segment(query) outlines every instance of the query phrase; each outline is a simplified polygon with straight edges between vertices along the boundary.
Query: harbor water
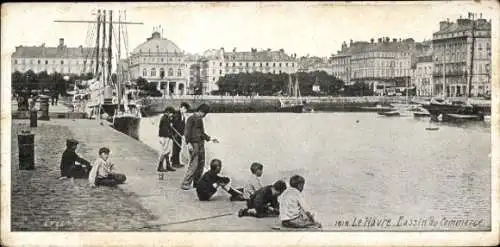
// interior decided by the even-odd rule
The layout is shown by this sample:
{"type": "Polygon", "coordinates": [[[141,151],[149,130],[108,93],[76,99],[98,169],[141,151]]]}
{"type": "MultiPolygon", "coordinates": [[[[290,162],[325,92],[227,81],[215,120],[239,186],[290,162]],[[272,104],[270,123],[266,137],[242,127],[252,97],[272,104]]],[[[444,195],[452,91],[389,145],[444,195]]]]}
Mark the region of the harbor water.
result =
{"type": "MultiPolygon", "coordinates": [[[[256,161],[264,164],[264,181],[269,184],[279,179],[287,181],[293,174],[301,174],[306,180],[304,194],[326,229],[355,231],[360,230],[461,230],[490,230],[491,152],[490,127],[484,122],[458,126],[431,124],[440,128],[436,131],[425,130],[430,126],[428,118],[418,120],[411,117],[389,117],[379,116],[375,113],[318,113],[304,114],[254,113],[224,114],[208,114],[204,121],[207,134],[220,139],[218,144],[207,143],[207,169],[210,158],[220,158],[223,162],[223,175],[231,177],[236,187],[243,184],[250,174],[249,165],[256,161]],[[370,225],[365,222],[379,222],[390,220],[390,225],[370,225]],[[470,222],[457,224],[458,219],[470,222]]],[[[160,116],[141,119],[139,126],[139,140],[155,149],[159,149],[157,134],[160,116]]]]}

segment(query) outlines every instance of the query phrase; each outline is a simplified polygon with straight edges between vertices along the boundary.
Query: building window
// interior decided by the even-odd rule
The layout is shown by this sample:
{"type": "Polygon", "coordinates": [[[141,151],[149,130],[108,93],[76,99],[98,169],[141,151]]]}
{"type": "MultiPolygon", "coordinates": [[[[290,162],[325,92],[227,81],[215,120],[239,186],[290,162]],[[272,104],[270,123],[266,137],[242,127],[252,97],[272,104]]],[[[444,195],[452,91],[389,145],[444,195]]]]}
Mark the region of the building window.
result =
{"type": "Polygon", "coordinates": [[[266,66],[269,66],[269,63],[266,63],[266,66]]]}
{"type": "Polygon", "coordinates": [[[282,65],[283,64],[279,63],[279,67],[282,67],[282,65]]]}
{"type": "Polygon", "coordinates": [[[219,70],[219,74],[222,75],[222,70],[219,70]]]}
{"type": "Polygon", "coordinates": [[[277,64],[273,63],[273,67],[277,66],[275,65],[277,64]]]}
{"type": "Polygon", "coordinates": [[[61,60],[61,64],[64,64],[64,62],[65,61],[61,60]]]}
{"type": "Polygon", "coordinates": [[[211,78],[214,80],[212,81],[215,81],[215,77],[211,78]]]}
{"type": "Polygon", "coordinates": [[[144,67],[142,75],[145,77],[147,76],[147,72],[145,68],[144,67]]]}
{"type": "Polygon", "coordinates": [[[229,65],[229,63],[226,63],[227,68],[229,65]]]}
{"type": "Polygon", "coordinates": [[[288,67],[288,63],[285,63],[285,66],[288,67]]]}
{"type": "Polygon", "coordinates": [[[164,78],[165,76],[165,72],[164,68],[160,68],[160,78],[164,78]]]}
{"type": "Polygon", "coordinates": [[[181,77],[182,75],[182,70],[180,69],[178,69],[177,74],[178,77],[181,77]]]}
{"type": "Polygon", "coordinates": [[[38,60],[37,63],[40,64],[41,64],[41,60],[38,60]]]}
{"type": "Polygon", "coordinates": [[[235,67],[235,63],[231,64],[234,66],[232,67],[235,67]]]}
{"type": "Polygon", "coordinates": [[[14,60],[14,64],[17,64],[17,60],[14,60]]]}
{"type": "Polygon", "coordinates": [[[222,61],[220,64],[221,68],[223,65],[222,61]]]}
{"type": "Polygon", "coordinates": [[[241,61],[239,65],[242,66],[242,65],[241,61]]]}
{"type": "Polygon", "coordinates": [[[164,58],[161,58],[161,62],[164,62],[164,58]]]}
{"type": "Polygon", "coordinates": [[[168,71],[168,76],[171,76],[169,77],[173,76],[173,72],[174,73],[172,68],[169,68],[168,71]]]}
{"type": "Polygon", "coordinates": [[[260,63],[260,67],[262,67],[262,63],[260,63]]]}
{"type": "Polygon", "coordinates": [[[156,77],[156,69],[154,68],[152,68],[150,73],[151,77],[156,77]]]}

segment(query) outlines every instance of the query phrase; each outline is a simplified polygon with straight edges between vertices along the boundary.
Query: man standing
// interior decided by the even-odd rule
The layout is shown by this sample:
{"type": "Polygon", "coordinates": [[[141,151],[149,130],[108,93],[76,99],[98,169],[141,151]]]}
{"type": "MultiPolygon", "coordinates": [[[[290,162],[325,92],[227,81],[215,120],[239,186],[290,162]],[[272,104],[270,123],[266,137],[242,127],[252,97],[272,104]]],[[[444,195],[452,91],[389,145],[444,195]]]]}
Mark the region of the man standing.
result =
{"type": "Polygon", "coordinates": [[[182,102],[179,110],[174,114],[173,121],[173,126],[174,130],[173,137],[174,142],[173,145],[172,157],[171,162],[172,162],[172,166],[176,168],[181,168],[185,165],[180,163],[180,154],[182,146],[185,126],[186,120],[186,114],[190,107],[188,103],[182,102]]]}
{"type": "Polygon", "coordinates": [[[159,158],[157,170],[159,172],[172,171],[176,170],[170,165],[169,155],[171,154],[173,133],[172,118],[175,111],[174,107],[167,107],[164,112],[164,114],[161,119],[159,125],[159,136],[161,148],[159,158]],[[163,162],[166,161],[167,165],[166,169],[163,168],[163,162]]]}
{"type": "Polygon", "coordinates": [[[205,156],[204,141],[211,141],[215,143],[218,143],[217,139],[211,137],[206,134],[204,129],[203,118],[208,114],[209,110],[209,106],[205,104],[200,105],[195,113],[187,119],[185,130],[185,138],[190,154],[190,162],[181,186],[182,189],[187,190],[191,189],[191,183],[195,187],[197,187],[198,180],[200,179],[203,172],[204,167],[205,163],[205,156]]]}

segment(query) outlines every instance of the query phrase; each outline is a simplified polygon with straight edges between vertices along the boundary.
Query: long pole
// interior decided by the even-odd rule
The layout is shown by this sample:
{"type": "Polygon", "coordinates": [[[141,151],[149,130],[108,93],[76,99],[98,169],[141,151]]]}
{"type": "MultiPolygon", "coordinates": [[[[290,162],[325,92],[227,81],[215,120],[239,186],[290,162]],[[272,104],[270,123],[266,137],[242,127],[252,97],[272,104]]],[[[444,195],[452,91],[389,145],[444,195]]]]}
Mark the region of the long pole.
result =
{"type": "Polygon", "coordinates": [[[109,33],[108,52],[108,59],[107,63],[108,65],[108,74],[107,72],[108,78],[108,83],[110,83],[112,78],[111,79],[112,71],[112,38],[113,34],[112,23],[112,10],[109,11],[110,16],[109,23],[109,33]]]}
{"type": "Polygon", "coordinates": [[[117,65],[117,89],[118,103],[118,107],[120,107],[121,101],[121,76],[122,70],[120,61],[121,49],[121,24],[120,26],[121,18],[121,13],[119,13],[118,22],[118,46],[117,65]]]}
{"type": "Polygon", "coordinates": [[[103,10],[103,29],[102,46],[103,50],[102,57],[102,62],[101,60],[102,66],[102,70],[103,85],[106,85],[106,79],[105,81],[106,76],[105,69],[105,56],[104,52],[106,45],[106,10],[103,10]]]}
{"type": "Polygon", "coordinates": [[[473,71],[474,53],[475,40],[474,35],[475,25],[474,14],[472,17],[472,25],[471,36],[472,40],[471,47],[471,57],[470,66],[469,79],[467,87],[468,87],[467,97],[470,97],[472,84],[473,75],[473,71]]]}
{"type": "Polygon", "coordinates": [[[444,53],[443,58],[443,95],[445,99],[446,97],[446,42],[443,47],[444,47],[443,50],[443,55],[444,53]]]}
{"type": "Polygon", "coordinates": [[[95,74],[96,78],[99,74],[99,56],[100,48],[99,44],[100,32],[100,26],[101,12],[102,11],[98,10],[97,17],[97,30],[96,47],[96,69],[95,74]]]}

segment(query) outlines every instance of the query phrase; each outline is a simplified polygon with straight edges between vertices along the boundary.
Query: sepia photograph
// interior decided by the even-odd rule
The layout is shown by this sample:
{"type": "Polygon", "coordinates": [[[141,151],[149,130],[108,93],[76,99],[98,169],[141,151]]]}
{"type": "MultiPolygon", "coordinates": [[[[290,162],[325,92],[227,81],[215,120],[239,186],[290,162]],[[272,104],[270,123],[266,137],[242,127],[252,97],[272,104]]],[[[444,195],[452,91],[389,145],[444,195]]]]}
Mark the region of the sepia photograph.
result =
{"type": "Polygon", "coordinates": [[[499,244],[498,192],[499,80],[499,4],[495,1],[468,1],[374,2],[242,2],[6,3],[1,6],[1,144],[2,246],[105,246],[244,246],[409,245],[472,245],[493,246],[499,244]]]}

